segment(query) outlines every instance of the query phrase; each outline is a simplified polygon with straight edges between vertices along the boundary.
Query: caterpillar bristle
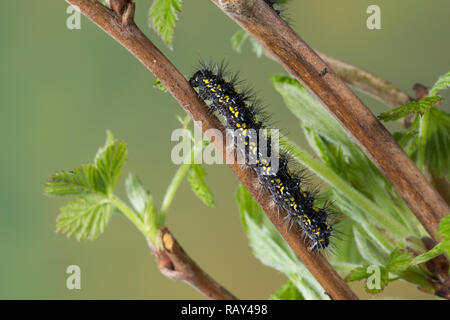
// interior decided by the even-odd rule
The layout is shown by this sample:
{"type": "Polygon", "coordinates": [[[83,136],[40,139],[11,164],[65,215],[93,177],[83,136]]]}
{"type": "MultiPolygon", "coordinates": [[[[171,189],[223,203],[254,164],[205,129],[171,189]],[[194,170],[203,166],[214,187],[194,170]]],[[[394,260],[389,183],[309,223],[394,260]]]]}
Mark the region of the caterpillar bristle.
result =
{"type": "Polygon", "coordinates": [[[253,90],[248,88],[242,89],[244,83],[237,78],[237,74],[232,74],[226,69],[227,64],[223,62],[216,64],[212,63],[206,64],[202,62],[189,81],[192,86],[198,90],[199,97],[208,102],[212,112],[218,112],[223,119],[227,129],[233,132],[235,148],[245,161],[243,165],[256,173],[259,182],[258,189],[267,189],[272,195],[272,204],[278,211],[282,208],[288,213],[285,219],[291,228],[295,225],[301,227],[304,235],[312,244],[308,247],[312,251],[317,251],[329,247],[330,239],[334,233],[334,228],[331,226],[329,216],[332,211],[328,205],[319,206],[315,204],[317,200],[318,188],[311,185],[309,176],[304,169],[299,168],[294,158],[287,149],[278,145],[277,135],[272,135],[267,124],[268,115],[264,112],[253,90]],[[275,147],[279,147],[278,154],[275,147]]]}

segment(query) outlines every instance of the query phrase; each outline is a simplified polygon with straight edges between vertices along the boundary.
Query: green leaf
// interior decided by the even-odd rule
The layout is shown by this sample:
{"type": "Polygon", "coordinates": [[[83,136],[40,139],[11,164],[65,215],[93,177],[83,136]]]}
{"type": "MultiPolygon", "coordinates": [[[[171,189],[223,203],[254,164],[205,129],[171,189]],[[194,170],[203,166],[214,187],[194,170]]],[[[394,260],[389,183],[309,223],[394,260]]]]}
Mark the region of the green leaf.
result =
{"type": "Polygon", "coordinates": [[[439,90],[442,90],[448,88],[450,85],[450,71],[440,77],[430,90],[429,92],[429,96],[435,96],[439,90]]]}
{"type": "Polygon", "coordinates": [[[372,264],[378,265],[382,265],[384,261],[383,255],[378,248],[373,245],[372,244],[367,237],[363,236],[356,226],[354,226],[353,231],[354,235],[354,239],[361,255],[366,261],[372,264]]]}
{"type": "Polygon", "coordinates": [[[444,253],[442,243],[438,243],[437,245],[430,250],[414,258],[410,263],[411,267],[412,266],[424,263],[444,253]]]}
{"type": "Polygon", "coordinates": [[[424,114],[428,110],[434,106],[439,101],[443,100],[443,98],[438,96],[431,97],[425,97],[419,100],[420,101],[415,101],[408,103],[402,107],[396,108],[380,114],[377,119],[387,122],[388,121],[398,120],[412,114],[424,114]]]}
{"type": "Polygon", "coordinates": [[[93,240],[97,238],[104,230],[112,214],[112,206],[109,200],[105,197],[101,195],[93,193],[79,197],[71,201],[65,206],[60,209],[60,214],[57,219],[57,231],[67,235],[69,237],[75,237],[78,241],[86,239],[93,240]]]}
{"type": "Polygon", "coordinates": [[[153,84],[153,88],[154,88],[160,91],[165,93],[166,91],[167,93],[167,88],[161,83],[159,79],[156,79],[153,84]]]}
{"type": "Polygon", "coordinates": [[[423,152],[425,164],[430,172],[439,177],[446,177],[450,180],[450,114],[436,108],[431,108],[425,116],[428,118],[425,124],[426,128],[422,128],[421,137],[424,141],[424,150],[423,152]]]}
{"type": "Polygon", "coordinates": [[[206,173],[202,166],[198,164],[192,164],[189,170],[187,178],[190,184],[193,191],[200,199],[204,204],[210,207],[215,206],[212,193],[206,184],[204,178],[206,173]]]}
{"type": "Polygon", "coordinates": [[[251,37],[250,38],[250,42],[252,46],[253,51],[254,51],[258,58],[260,58],[264,53],[265,49],[263,45],[258,42],[255,38],[251,37]]]}
{"type": "Polygon", "coordinates": [[[243,30],[241,29],[240,29],[233,35],[231,39],[232,49],[239,53],[241,53],[242,47],[245,42],[249,36],[249,34],[243,30]]]}
{"type": "Polygon", "coordinates": [[[160,36],[167,45],[172,49],[173,40],[174,34],[174,30],[178,19],[178,15],[181,11],[182,5],[182,0],[154,0],[149,12],[149,23],[153,28],[160,36]]]}
{"type": "Polygon", "coordinates": [[[96,192],[109,195],[114,188],[123,166],[126,161],[127,155],[126,145],[122,142],[117,142],[109,131],[107,141],[104,147],[100,148],[96,155],[94,163],[90,163],[82,166],[71,171],[61,171],[52,175],[45,184],[44,192],[49,195],[78,195],[96,192]]]}
{"type": "Polygon", "coordinates": [[[354,269],[349,273],[345,279],[347,282],[358,281],[364,279],[365,279],[371,275],[367,272],[367,265],[366,265],[362,267],[358,267],[354,269]]]}
{"type": "Polygon", "coordinates": [[[401,272],[405,270],[410,266],[410,262],[412,261],[412,254],[407,251],[396,248],[396,249],[392,251],[389,257],[388,261],[386,265],[386,269],[390,272],[397,273],[401,272]]]}
{"type": "Polygon", "coordinates": [[[61,171],[53,174],[45,184],[44,192],[48,195],[55,195],[59,196],[70,195],[77,195],[95,192],[105,192],[105,183],[101,178],[97,170],[93,164],[88,164],[76,169],[72,171],[61,171]]]}
{"type": "Polygon", "coordinates": [[[99,174],[102,178],[105,183],[108,194],[110,194],[114,188],[120,175],[123,166],[126,162],[127,158],[127,148],[125,143],[115,140],[107,141],[107,145],[97,154],[95,161],[95,165],[97,169],[99,174]]]}
{"type": "Polygon", "coordinates": [[[240,185],[236,194],[236,198],[245,232],[249,238],[249,242],[254,254],[262,263],[275,269],[287,275],[290,280],[295,284],[305,299],[330,299],[325,293],[323,289],[317,281],[300,261],[258,205],[253,199],[245,187],[240,185]]]}
{"type": "Polygon", "coordinates": [[[366,291],[373,294],[378,293],[386,287],[389,282],[389,273],[384,267],[376,265],[364,265],[366,266],[356,268],[350,272],[350,273],[345,279],[347,282],[358,281],[366,279],[365,283],[365,287],[366,291]]]}
{"type": "Polygon", "coordinates": [[[304,298],[295,285],[290,281],[288,281],[279,288],[270,298],[272,300],[304,300],[304,298]]]}
{"type": "Polygon", "coordinates": [[[110,8],[110,5],[109,0],[99,0],[100,2],[101,3],[105,6],[109,8],[110,8]]]}
{"type": "Polygon", "coordinates": [[[305,87],[296,80],[288,76],[275,75],[271,75],[270,79],[276,89],[280,94],[282,96],[287,107],[301,122],[301,124],[309,128],[313,128],[320,134],[328,138],[337,145],[342,144],[343,141],[349,141],[348,136],[338,123],[308,91],[305,87]]]}
{"type": "Polygon", "coordinates": [[[442,250],[448,255],[450,256],[450,215],[448,214],[442,218],[439,224],[438,231],[438,236],[443,237],[441,241],[442,246],[442,250]]]}
{"type": "Polygon", "coordinates": [[[137,176],[132,173],[130,173],[125,181],[126,192],[129,200],[135,210],[140,213],[144,211],[147,206],[149,206],[150,202],[149,192],[145,189],[142,183],[137,176]]]}
{"type": "Polygon", "coordinates": [[[145,188],[137,176],[131,173],[130,173],[125,182],[126,190],[129,199],[134,209],[135,209],[144,225],[144,235],[145,233],[154,244],[155,242],[157,233],[160,227],[158,214],[154,205],[154,201],[149,193],[145,188]]]}

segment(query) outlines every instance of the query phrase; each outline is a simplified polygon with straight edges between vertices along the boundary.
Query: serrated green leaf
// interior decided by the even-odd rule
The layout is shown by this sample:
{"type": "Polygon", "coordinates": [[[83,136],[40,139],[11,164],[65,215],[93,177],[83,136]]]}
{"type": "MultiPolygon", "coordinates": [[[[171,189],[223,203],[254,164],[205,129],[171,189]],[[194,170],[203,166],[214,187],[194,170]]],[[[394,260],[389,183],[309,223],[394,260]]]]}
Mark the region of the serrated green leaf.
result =
{"type": "Polygon", "coordinates": [[[450,256],[450,215],[448,214],[442,218],[439,224],[438,231],[438,236],[443,237],[441,241],[442,249],[443,252],[450,256]]]}
{"type": "Polygon", "coordinates": [[[375,294],[379,293],[380,292],[388,285],[389,281],[389,273],[385,268],[381,267],[379,267],[380,274],[379,275],[379,279],[375,279],[378,278],[375,274],[370,274],[365,283],[365,289],[368,293],[375,294]],[[374,284],[376,284],[376,282],[379,282],[378,286],[374,284]]]}
{"type": "Polygon", "coordinates": [[[419,100],[420,101],[415,101],[408,103],[404,106],[392,109],[386,112],[382,113],[378,116],[378,119],[386,122],[388,121],[392,121],[401,119],[409,115],[414,114],[423,114],[435,105],[435,104],[440,101],[444,98],[437,96],[431,97],[425,97],[419,100]]]}
{"type": "Polygon", "coordinates": [[[344,279],[348,282],[356,281],[365,280],[365,287],[366,291],[372,294],[378,293],[386,287],[389,282],[389,273],[384,267],[376,265],[364,265],[366,266],[356,268],[350,272],[350,274],[344,279]]]}
{"type": "Polygon", "coordinates": [[[371,275],[367,272],[367,265],[364,266],[355,268],[347,275],[345,279],[347,282],[358,281],[366,278],[371,275]]]}
{"type": "Polygon", "coordinates": [[[435,96],[439,90],[442,90],[447,88],[450,87],[450,71],[440,77],[430,90],[429,92],[429,96],[435,96]]]}
{"type": "Polygon", "coordinates": [[[114,188],[119,177],[123,166],[126,162],[127,158],[127,149],[126,144],[120,141],[115,140],[110,143],[100,152],[96,158],[95,165],[99,174],[102,178],[105,183],[106,187],[108,193],[111,193],[114,188]]]}
{"type": "Polygon", "coordinates": [[[152,87],[160,91],[165,93],[166,91],[167,93],[167,88],[161,83],[159,79],[156,79],[153,84],[152,87]]]}
{"type": "Polygon", "coordinates": [[[188,175],[188,180],[194,193],[201,199],[204,204],[210,207],[215,206],[212,193],[206,184],[204,178],[206,173],[202,166],[198,164],[192,164],[189,170],[188,175]]]}
{"type": "Polygon", "coordinates": [[[45,184],[44,192],[48,195],[55,195],[59,196],[84,194],[92,192],[105,192],[105,184],[98,172],[93,164],[88,164],[76,169],[72,171],[63,171],[53,174],[45,184]]]}
{"type": "Polygon", "coordinates": [[[291,281],[296,285],[298,289],[306,299],[330,299],[325,293],[323,289],[317,281],[304,266],[273,225],[251,196],[245,187],[240,184],[236,196],[237,203],[240,211],[241,219],[254,255],[264,264],[286,274],[291,281]]]}
{"type": "Polygon", "coordinates": [[[249,36],[249,34],[243,30],[241,29],[240,29],[233,35],[231,39],[232,49],[239,53],[241,53],[242,47],[245,42],[249,36]]]}
{"type": "Polygon", "coordinates": [[[425,124],[426,128],[423,128],[423,136],[420,132],[420,136],[424,139],[424,162],[430,172],[439,177],[446,177],[450,180],[450,114],[436,108],[431,108],[425,116],[428,118],[425,124]]]}
{"type": "Polygon", "coordinates": [[[408,129],[396,132],[393,135],[394,138],[399,144],[407,153],[409,155],[413,154],[417,149],[417,140],[418,132],[417,126],[412,125],[409,129],[408,129]]]}
{"type": "Polygon", "coordinates": [[[149,22],[152,27],[160,36],[167,45],[172,48],[174,34],[174,30],[178,19],[178,15],[181,11],[182,7],[182,0],[154,0],[149,12],[149,22]]]}
{"type": "Polygon", "coordinates": [[[304,298],[295,285],[290,281],[288,281],[279,288],[270,298],[272,300],[304,300],[304,298]]]}
{"type": "Polygon", "coordinates": [[[103,232],[112,214],[112,206],[109,200],[103,196],[95,193],[81,196],[71,201],[65,206],[60,209],[60,214],[57,219],[56,230],[70,237],[75,237],[78,241],[86,239],[94,240],[103,232]]]}
{"type": "Polygon", "coordinates": [[[412,254],[407,251],[396,248],[396,249],[392,251],[389,257],[388,261],[386,265],[386,270],[390,272],[397,273],[401,272],[405,270],[409,267],[410,263],[412,260],[412,254]]]}

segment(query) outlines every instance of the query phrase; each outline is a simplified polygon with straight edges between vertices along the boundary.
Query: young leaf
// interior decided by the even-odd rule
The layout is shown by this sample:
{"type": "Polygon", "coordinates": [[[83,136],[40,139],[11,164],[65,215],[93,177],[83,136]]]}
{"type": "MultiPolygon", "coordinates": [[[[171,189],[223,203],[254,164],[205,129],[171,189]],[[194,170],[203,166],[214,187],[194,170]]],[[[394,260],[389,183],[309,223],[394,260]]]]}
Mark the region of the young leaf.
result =
{"type": "Polygon", "coordinates": [[[443,252],[450,256],[450,215],[445,215],[441,220],[439,224],[438,231],[438,236],[443,237],[441,241],[442,247],[443,252]]]}
{"type": "Polygon", "coordinates": [[[204,180],[206,173],[202,166],[198,164],[192,164],[189,170],[188,175],[188,180],[194,193],[201,199],[204,204],[210,207],[215,206],[212,193],[206,184],[204,180]]]}
{"type": "Polygon", "coordinates": [[[154,0],[149,12],[149,22],[153,28],[160,36],[167,45],[172,49],[173,39],[175,26],[178,19],[178,15],[181,11],[182,5],[182,0],[154,0]]]}
{"type": "Polygon", "coordinates": [[[131,173],[130,173],[125,181],[126,192],[129,200],[135,210],[140,213],[144,211],[146,207],[148,207],[150,203],[149,193],[145,188],[137,176],[131,173]]]}
{"type": "Polygon", "coordinates": [[[105,147],[103,151],[98,154],[95,161],[95,165],[106,186],[107,192],[111,193],[115,186],[118,178],[121,172],[121,170],[127,159],[127,148],[125,143],[115,140],[105,147]]]}
{"type": "Polygon", "coordinates": [[[440,77],[430,90],[429,92],[429,96],[435,96],[439,90],[442,90],[448,88],[450,85],[450,71],[440,77]]]}
{"type": "Polygon", "coordinates": [[[244,31],[245,30],[240,29],[232,36],[231,41],[232,45],[232,49],[239,53],[241,53],[242,47],[246,40],[249,36],[249,34],[244,31]]]}
{"type": "Polygon", "coordinates": [[[450,114],[436,108],[431,108],[426,115],[428,118],[425,124],[427,126],[423,130],[423,136],[421,135],[424,141],[424,162],[430,172],[439,177],[446,177],[450,180],[450,114]]]}
{"type": "Polygon", "coordinates": [[[250,42],[252,46],[253,51],[254,51],[258,58],[259,58],[264,54],[264,50],[265,50],[263,45],[258,42],[255,38],[251,37],[250,38],[250,42]]]}
{"type": "Polygon", "coordinates": [[[374,294],[378,293],[386,287],[389,282],[389,273],[384,267],[376,265],[364,265],[366,266],[356,268],[350,272],[350,274],[344,279],[348,282],[357,281],[367,279],[365,282],[365,288],[367,292],[374,294]]]}
{"type": "Polygon", "coordinates": [[[154,88],[160,91],[165,93],[166,91],[167,93],[167,88],[161,83],[159,79],[156,79],[153,84],[153,88],[154,88]]]}
{"type": "Polygon", "coordinates": [[[412,259],[412,255],[407,251],[396,248],[396,249],[392,251],[389,257],[388,261],[386,265],[386,269],[390,272],[397,273],[401,272],[407,269],[409,266],[412,259]]]}
{"type": "Polygon", "coordinates": [[[63,171],[53,174],[45,184],[44,192],[48,195],[55,195],[59,196],[84,194],[94,192],[98,192],[105,193],[105,183],[101,178],[97,170],[93,164],[88,164],[76,169],[72,171],[63,171]]]}
{"type": "Polygon", "coordinates": [[[443,98],[438,96],[434,96],[432,97],[425,97],[417,101],[410,102],[403,106],[398,108],[396,108],[380,114],[377,119],[387,122],[388,121],[398,120],[412,114],[424,114],[428,110],[434,106],[439,101],[443,100],[443,98]]]}
{"type": "Polygon", "coordinates": [[[97,238],[104,230],[112,214],[112,206],[108,199],[101,195],[94,193],[82,196],[81,196],[71,201],[65,206],[60,209],[60,214],[57,219],[57,231],[67,235],[69,237],[75,237],[78,241],[86,239],[93,240],[97,238]]]}
{"type": "Polygon", "coordinates": [[[330,299],[325,293],[323,289],[317,281],[304,266],[273,225],[251,196],[244,186],[240,185],[236,194],[236,198],[245,232],[249,238],[249,242],[255,256],[264,264],[286,274],[291,281],[295,284],[305,299],[330,299]]]}
{"type": "Polygon", "coordinates": [[[349,273],[345,279],[348,282],[357,281],[368,278],[370,275],[367,271],[367,267],[369,266],[365,265],[367,266],[358,267],[354,269],[349,273]]]}
{"type": "Polygon", "coordinates": [[[270,298],[272,300],[304,300],[304,298],[297,288],[292,282],[293,281],[288,281],[279,288],[270,298]]]}

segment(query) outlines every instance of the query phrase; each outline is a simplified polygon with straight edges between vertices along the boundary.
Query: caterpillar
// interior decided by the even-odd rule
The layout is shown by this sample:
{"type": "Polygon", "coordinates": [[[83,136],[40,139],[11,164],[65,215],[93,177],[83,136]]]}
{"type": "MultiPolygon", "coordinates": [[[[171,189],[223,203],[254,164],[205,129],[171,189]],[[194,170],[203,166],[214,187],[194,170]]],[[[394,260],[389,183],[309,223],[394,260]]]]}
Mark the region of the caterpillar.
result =
{"type": "Polygon", "coordinates": [[[319,207],[315,205],[315,192],[308,191],[304,177],[300,172],[294,172],[289,167],[290,158],[287,150],[282,150],[274,157],[273,153],[268,154],[267,150],[273,150],[275,142],[271,135],[263,134],[253,134],[267,128],[264,123],[267,118],[260,116],[261,110],[256,99],[250,94],[244,91],[240,92],[236,89],[237,77],[226,77],[224,64],[202,64],[189,80],[192,87],[197,89],[200,99],[209,102],[210,112],[218,112],[225,122],[226,128],[233,131],[236,150],[245,156],[245,164],[256,172],[260,184],[271,193],[274,203],[280,207],[285,209],[289,218],[298,223],[311,243],[309,251],[316,251],[328,247],[333,228],[328,221],[328,212],[326,207],[319,207]]]}
{"type": "Polygon", "coordinates": [[[281,11],[274,8],[275,3],[276,5],[277,0],[264,0],[264,2],[268,5],[279,15],[281,14],[281,11]]]}

